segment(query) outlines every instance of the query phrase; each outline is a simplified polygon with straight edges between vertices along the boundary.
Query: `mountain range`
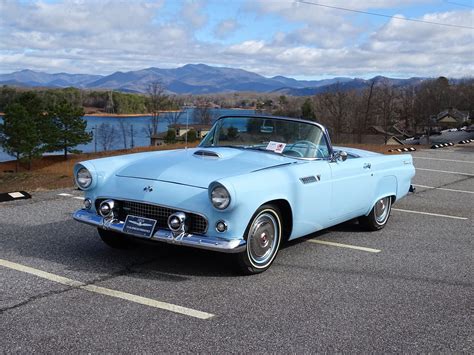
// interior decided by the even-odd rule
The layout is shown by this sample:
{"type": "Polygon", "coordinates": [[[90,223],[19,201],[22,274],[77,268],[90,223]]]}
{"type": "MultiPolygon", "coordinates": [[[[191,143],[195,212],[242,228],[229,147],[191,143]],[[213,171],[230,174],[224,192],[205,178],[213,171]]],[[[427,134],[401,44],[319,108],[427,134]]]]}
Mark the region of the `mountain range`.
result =
{"type": "Polygon", "coordinates": [[[241,92],[277,93],[298,96],[311,95],[333,90],[337,87],[346,90],[364,88],[372,81],[382,82],[387,81],[394,86],[417,85],[425,79],[423,78],[396,79],[379,76],[367,80],[358,78],[340,77],[321,80],[298,80],[282,76],[268,78],[258,74],[240,69],[208,66],[204,64],[188,64],[178,68],[164,69],[153,67],[141,70],[124,72],[119,71],[107,76],[99,75],[59,73],[51,74],[26,69],[8,74],[0,74],[0,85],[55,88],[74,87],[84,89],[116,90],[124,92],[145,93],[151,82],[160,82],[169,93],[176,94],[201,94],[241,92]]]}

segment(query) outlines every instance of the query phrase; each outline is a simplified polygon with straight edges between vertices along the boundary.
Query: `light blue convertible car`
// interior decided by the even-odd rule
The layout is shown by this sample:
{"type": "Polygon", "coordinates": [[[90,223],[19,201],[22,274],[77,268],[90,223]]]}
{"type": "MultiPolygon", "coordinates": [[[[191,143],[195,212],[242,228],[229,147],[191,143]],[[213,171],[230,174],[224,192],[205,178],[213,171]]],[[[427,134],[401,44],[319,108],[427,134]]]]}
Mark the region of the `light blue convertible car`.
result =
{"type": "Polygon", "coordinates": [[[100,236],[107,245],[116,248],[126,248],[139,238],[228,253],[232,253],[241,272],[251,274],[265,271],[273,262],[282,243],[355,218],[369,230],[383,229],[389,218],[392,204],[407,194],[411,188],[411,180],[415,173],[411,155],[383,155],[367,151],[332,147],[327,130],[321,124],[289,117],[243,116],[221,116],[197,148],[142,153],[85,161],[77,164],[74,169],[76,184],[85,192],[84,207],[73,214],[74,219],[97,227],[100,236]]]}

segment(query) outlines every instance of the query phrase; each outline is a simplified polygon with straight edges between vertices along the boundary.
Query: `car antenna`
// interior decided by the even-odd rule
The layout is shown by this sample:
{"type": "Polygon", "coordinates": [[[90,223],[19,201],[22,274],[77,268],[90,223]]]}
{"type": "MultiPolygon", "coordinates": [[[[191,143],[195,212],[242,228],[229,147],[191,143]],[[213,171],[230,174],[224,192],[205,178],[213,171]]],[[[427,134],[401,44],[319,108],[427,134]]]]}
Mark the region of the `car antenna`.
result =
{"type": "Polygon", "coordinates": [[[186,126],[185,143],[185,149],[189,148],[187,147],[188,135],[188,115],[189,111],[190,110],[186,109],[186,126]]]}

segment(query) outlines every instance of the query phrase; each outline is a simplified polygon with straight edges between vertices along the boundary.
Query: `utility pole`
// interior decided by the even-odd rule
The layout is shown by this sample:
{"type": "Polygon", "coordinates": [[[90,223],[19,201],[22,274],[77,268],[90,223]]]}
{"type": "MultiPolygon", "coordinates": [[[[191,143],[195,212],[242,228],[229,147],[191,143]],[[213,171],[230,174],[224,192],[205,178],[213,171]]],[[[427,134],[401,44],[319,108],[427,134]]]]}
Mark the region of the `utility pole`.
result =
{"type": "Polygon", "coordinates": [[[188,132],[189,128],[187,127],[189,127],[188,120],[189,122],[188,110],[186,110],[186,127],[185,144],[185,149],[187,149],[188,137],[188,132]]]}
{"type": "Polygon", "coordinates": [[[95,153],[97,153],[97,125],[95,125],[94,128],[94,139],[95,153]]]}

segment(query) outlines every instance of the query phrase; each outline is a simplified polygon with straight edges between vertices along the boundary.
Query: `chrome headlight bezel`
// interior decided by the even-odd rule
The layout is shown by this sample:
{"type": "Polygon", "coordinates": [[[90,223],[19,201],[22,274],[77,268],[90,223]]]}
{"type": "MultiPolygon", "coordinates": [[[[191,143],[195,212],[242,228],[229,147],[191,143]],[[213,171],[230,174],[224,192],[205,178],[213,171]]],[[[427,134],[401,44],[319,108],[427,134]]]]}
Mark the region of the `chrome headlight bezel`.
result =
{"type": "Polygon", "coordinates": [[[82,190],[89,190],[93,188],[96,184],[96,175],[93,168],[86,164],[81,163],[74,166],[74,176],[75,182],[78,188],[82,190]]]}
{"type": "Polygon", "coordinates": [[[223,184],[215,183],[210,186],[209,193],[209,198],[213,207],[219,210],[224,210],[230,206],[231,202],[231,197],[230,193],[227,188],[223,184]]]}
{"type": "Polygon", "coordinates": [[[92,175],[88,169],[84,167],[82,167],[77,171],[76,176],[76,181],[78,186],[82,189],[86,189],[91,186],[92,182],[92,175]]]}

